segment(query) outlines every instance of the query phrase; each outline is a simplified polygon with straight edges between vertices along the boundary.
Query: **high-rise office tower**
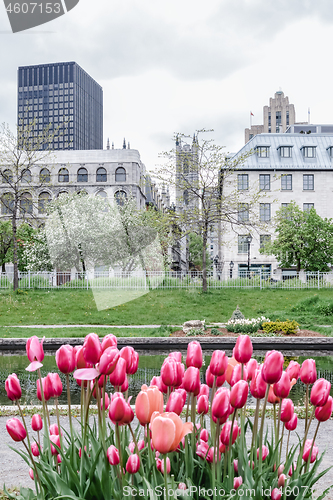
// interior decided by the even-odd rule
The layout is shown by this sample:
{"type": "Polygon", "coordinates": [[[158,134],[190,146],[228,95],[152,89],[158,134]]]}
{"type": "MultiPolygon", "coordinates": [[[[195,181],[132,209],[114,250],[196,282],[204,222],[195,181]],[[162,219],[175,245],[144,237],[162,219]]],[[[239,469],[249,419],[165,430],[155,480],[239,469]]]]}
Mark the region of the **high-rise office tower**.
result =
{"type": "Polygon", "coordinates": [[[65,62],[18,67],[18,125],[26,125],[34,121],[34,125],[31,130],[31,139],[38,136],[46,127],[50,127],[50,133],[54,133],[53,141],[49,144],[44,144],[42,148],[59,149],[88,150],[93,149],[103,149],[103,92],[101,86],[75,62],[65,62]]]}

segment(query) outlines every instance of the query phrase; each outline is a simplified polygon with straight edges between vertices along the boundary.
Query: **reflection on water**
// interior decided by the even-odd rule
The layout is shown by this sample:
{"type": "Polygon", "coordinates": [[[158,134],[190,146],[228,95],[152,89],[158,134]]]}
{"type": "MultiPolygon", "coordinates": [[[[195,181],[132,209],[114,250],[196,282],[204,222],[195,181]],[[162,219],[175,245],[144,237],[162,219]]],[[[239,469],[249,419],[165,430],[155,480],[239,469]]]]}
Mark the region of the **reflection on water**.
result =
{"type": "MultiPolygon", "coordinates": [[[[6,405],[11,404],[7,397],[5,389],[5,381],[9,374],[16,373],[20,381],[22,389],[22,404],[40,404],[36,395],[36,386],[37,372],[33,373],[28,373],[25,369],[29,362],[25,355],[20,356],[0,356],[0,405],[6,405]]],[[[165,356],[159,355],[140,355],[138,372],[134,375],[130,376],[129,387],[129,395],[136,396],[140,390],[141,385],[145,384],[149,385],[150,381],[154,375],[159,375],[162,364],[165,356]]],[[[330,381],[333,387],[333,356],[318,356],[312,358],[316,360],[318,378],[323,377],[330,381]]],[[[299,379],[296,385],[292,388],[290,396],[295,404],[303,404],[305,395],[305,387],[299,379]]],[[[42,376],[46,376],[48,372],[58,371],[56,365],[54,356],[45,356],[43,363],[42,376]]],[[[70,377],[72,404],[79,404],[81,389],[71,375],[70,377]]],[[[205,356],[204,361],[204,365],[201,371],[201,380],[205,383],[205,371],[210,361],[210,356],[205,356]]],[[[308,356],[300,356],[298,357],[285,357],[285,369],[292,358],[301,364],[308,356]]],[[[66,390],[64,390],[59,400],[60,404],[67,404],[66,390]]],[[[60,374],[64,388],[66,387],[65,376],[60,374]]],[[[249,404],[255,404],[255,400],[250,395],[249,400],[249,404]]],[[[263,357],[255,356],[259,363],[263,361],[263,357]]],[[[110,383],[107,390],[112,392],[112,387],[110,383]]],[[[333,389],[330,394],[333,395],[333,389]]]]}

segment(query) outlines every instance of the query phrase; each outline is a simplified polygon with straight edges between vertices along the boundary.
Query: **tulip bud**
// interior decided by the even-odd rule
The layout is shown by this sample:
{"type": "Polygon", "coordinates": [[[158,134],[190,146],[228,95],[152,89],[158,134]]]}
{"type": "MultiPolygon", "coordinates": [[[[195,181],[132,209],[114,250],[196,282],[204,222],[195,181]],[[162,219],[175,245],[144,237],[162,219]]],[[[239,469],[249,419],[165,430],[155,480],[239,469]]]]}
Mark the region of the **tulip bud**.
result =
{"type": "Polygon", "coordinates": [[[286,479],[286,475],[282,473],[282,475],[281,473],[278,479],[278,488],[283,488],[285,486],[285,482],[287,478],[286,479]]]}
{"type": "Polygon", "coordinates": [[[200,433],[200,440],[205,442],[207,443],[209,438],[209,434],[207,429],[202,429],[200,433]]]}
{"type": "Polygon", "coordinates": [[[316,380],[317,379],[316,364],[314,360],[309,358],[304,361],[301,367],[300,372],[300,377],[302,382],[307,385],[309,384],[313,384],[316,380]]]}
{"type": "Polygon", "coordinates": [[[293,379],[298,380],[298,379],[300,375],[300,366],[298,362],[291,360],[286,370],[287,375],[288,374],[290,381],[293,379]]]}
{"type": "Polygon", "coordinates": [[[51,426],[50,424],[49,430],[49,434],[52,435],[59,435],[59,429],[57,424],[52,424],[51,426]]]}
{"type": "Polygon", "coordinates": [[[57,462],[59,465],[62,461],[61,456],[59,453],[57,456],[57,462]]]}
{"type": "Polygon", "coordinates": [[[99,365],[98,369],[100,373],[105,375],[109,375],[115,370],[120,354],[117,348],[115,347],[107,347],[103,352],[101,356],[99,361],[99,365]]]}
{"type": "Polygon", "coordinates": [[[187,488],[186,484],[184,483],[179,483],[178,485],[178,489],[182,490],[186,490],[187,488]]]}
{"type": "Polygon", "coordinates": [[[225,378],[226,380],[229,384],[230,385],[232,373],[234,368],[238,363],[234,357],[230,358],[228,358],[228,364],[225,373],[225,378]]]}
{"type": "Polygon", "coordinates": [[[58,453],[57,449],[52,445],[54,444],[58,447],[60,448],[60,439],[59,435],[51,435],[49,436],[51,447],[51,454],[53,455],[57,455],[58,453]]]}
{"type": "Polygon", "coordinates": [[[114,370],[110,375],[110,380],[111,384],[115,387],[121,387],[125,381],[126,377],[126,361],[122,358],[120,357],[117,362],[114,370]]]}
{"type": "Polygon", "coordinates": [[[72,346],[68,345],[62,345],[56,352],[56,357],[55,355],[57,367],[60,371],[65,374],[68,374],[74,371],[76,363],[75,360],[75,354],[74,349],[72,346]]]}
{"type": "Polygon", "coordinates": [[[117,347],[117,338],[112,334],[107,334],[103,339],[101,345],[103,353],[107,348],[112,347],[117,347]]]}
{"type": "Polygon", "coordinates": [[[330,418],[333,410],[333,399],[330,395],[325,405],[320,407],[319,405],[315,410],[315,416],[319,422],[327,421],[330,418]]]}
{"type": "Polygon", "coordinates": [[[83,346],[83,356],[86,362],[94,365],[99,362],[102,353],[102,349],[100,341],[98,335],[94,333],[89,333],[85,338],[83,346]]]}
{"type": "Polygon", "coordinates": [[[249,336],[247,335],[240,335],[237,339],[233,354],[237,362],[244,364],[248,362],[251,358],[253,352],[253,348],[251,340],[249,336]]]}
{"type": "Polygon", "coordinates": [[[269,389],[268,397],[268,401],[269,403],[274,405],[279,403],[280,402],[280,398],[278,398],[275,394],[273,390],[273,386],[271,385],[269,389]]]}
{"type": "Polygon", "coordinates": [[[302,457],[305,462],[307,462],[308,461],[311,449],[312,448],[312,452],[311,454],[310,463],[312,463],[315,461],[319,451],[318,447],[314,444],[313,447],[312,446],[312,441],[314,440],[306,440],[304,447],[304,452],[302,457]]]}
{"type": "Polygon", "coordinates": [[[39,361],[37,362],[42,362],[44,358],[43,344],[45,337],[39,343],[39,340],[37,336],[33,336],[27,340],[26,346],[26,350],[27,356],[30,362],[39,361]]]}
{"type": "Polygon", "coordinates": [[[284,464],[282,464],[278,467],[277,474],[278,472],[278,477],[283,473],[285,465],[284,467],[284,464]]]}
{"type": "Polygon", "coordinates": [[[207,396],[206,395],[202,395],[200,396],[199,396],[197,404],[197,411],[199,415],[205,415],[208,413],[209,409],[209,401],[207,396]]]}
{"type": "Polygon", "coordinates": [[[149,388],[145,385],[143,385],[139,394],[136,399],[135,405],[135,409],[136,415],[141,425],[145,425],[149,423],[152,415],[154,411],[163,412],[163,396],[157,387],[154,386],[149,388]]]}
{"type": "Polygon", "coordinates": [[[126,471],[130,473],[130,474],[134,474],[138,472],[140,468],[140,459],[138,455],[136,454],[132,454],[128,459],[126,465],[126,471]]]}
{"type": "Polygon", "coordinates": [[[319,378],[314,384],[312,388],[311,393],[310,399],[312,404],[315,406],[324,406],[326,403],[330,394],[331,384],[326,380],[322,378],[319,378]]]}
{"type": "Polygon", "coordinates": [[[214,448],[213,446],[209,448],[206,460],[207,460],[208,463],[213,463],[214,460],[216,463],[221,460],[221,453],[216,448],[215,452],[215,461],[214,459],[214,448]]]}
{"type": "Polygon", "coordinates": [[[294,413],[290,420],[286,422],[285,423],[285,427],[288,431],[292,431],[296,429],[298,421],[298,418],[296,414],[294,413]]]}
{"type": "Polygon", "coordinates": [[[155,376],[151,379],[150,386],[156,386],[162,393],[166,394],[167,392],[168,387],[163,383],[162,378],[161,376],[155,376]]]}
{"type": "Polygon", "coordinates": [[[214,378],[215,380],[215,387],[220,387],[224,384],[225,380],[225,374],[224,374],[220,376],[214,376],[211,372],[210,366],[208,366],[205,376],[207,385],[211,388],[212,388],[214,383],[214,378]]]}
{"type": "Polygon", "coordinates": [[[212,404],[212,415],[217,419],[222,419],[229,416],[230,400],[230,391],[226,388],[221,388],[215,395],[212,404]]]}
{"type": "Polygon", "coordinates": [[[7,395],[8,398],[13,401],[19,400],[21,397],[22,393],[19,380],[16,374],[14,373],[10,375],[9,375],[5,382],[5,388],[7,395]]]}
{"type": "Polygon", "coordinates": [[[116,393],[112,395],[111,400],[109,407],[109,417],[113,423],[121,423],[124,418],[127,404],[121,393],[116,393]]]}
{"type": "Polygon", "coordinates": [[[34,480],[34,473],[32,468],[30,468],[29,471],[29,475],[32,480],[34,480]]]}
{"type": "Polygon", "coordinates": [[[237,408],[242,408],[245,404],[247,400],[248,394],[248,385],[246,381],[244,380],[240,380],[233,386],[230,392],[230,403],[232,407],[237,408]]]}
{"type": "MultiPolygon", "coordinates": [[[[264,461],[267,457],[269,453],[269,452],[268,448],[264,445],[262,447],[262,461],[264,461]]],[[[259,454],[260,450],[258,447],[257,452],[257,458],[259,461],[259,454]]]]}
{"type": "Polygon", "coordinates": [[[120,352],[120,357],[121,357],[125,360],[126,364],[126,373],[129,374],[133,374],[137,372],[138,366],[139,357],[137,352],[131,347],[129,346],[125,346],[127,347],[122,348],[120,352]]]}
{"type": "Polygon", "coordinates": [[[240,380],[244,380],[247,381],[247,377],[248,377],[246,368],[240,364],[237,364],[234,368],[231,375],[230,384],[232,388],[235,384],[237,382],[240,380]],[[242,377],[241,373],[243,367],[243,377],[242,377]]]}
{"type": "MultiPolygon", "coordinates": [[[[167,468],[166,473],[169,474],[170,474],[171,470],[171,466],[169,457],[167,457],[166,460],[166,464],[167,468]]],[[[162,460],[161,463],[161,472],[164,476],[164,460],[162,460]]]]}
{"type": "Polygon", "coordinates": [[[128,446],[130,453],[134,454],[133,453],[135,449],[135,445],[134,441],[131,441],[128,446]]]}
{"type": "Polygon", "coordinates": [[[186,362],[187,369],[191,366],[200,369],[202,366],[203,361],[202,350],[200,343],[196,341],[195,341],[188,343],[186,362]]]}
{"type": "Polygon", "coordinates": [[[285,423],[291,420],[292,417],[294,413],[294,407],[293,403],[291,399],[286,398],[284,399],[283,399],[281,407],[281,421],[285,423]]]}
{"type": "Polygon", "coordinates": [[[280,500],[282,496],[282,495],[281,491],[277,488],[274,488],[272,491],[271,495],[271,499],[274,500],[280,500]]]}
{"type": "MultiPolygon", "coordinates": [[[[58,374],[59,373],[47,373],[49,374],[45,377],[45,381],[43,387],[44,391],[47,395],[51,395],[51,397],[58,398],[61,394],[63,389],[61,380],[58,374]]],[[[46,400],[46,397],[44,393],[45,398],[46,400]]]]}
{"type": "Polygon", "coordinates": [[[218,377],[224,375],[228,365],[228,357],[226,356],[224,351],[219,350],[215,350],[212,355],[212,356],[209,367],[212,375],[218,377]]]}
{"type": "Polygon", "coordinates": [[[283,372],[279,381],[275,383],[273,387],[273,391],[276,396],[280,398],[287,398],[289,394],[291,388],[290,379],[287,373],[283,372]]]}
{"type": "Polygon", "coordinates": [[[105,391],[105,395],[103,399],[103,393],[102,391],[101,400],[101,410],[104,411],[108,409],[110,402],[110,400],[108,395],[105,391]],[[104,405],[103,403],[104,401],[104,405]]]}
{"type": "MultiPolygon", "coordinates": [[[[230,440],[230,435],[232,422],[231,421],[227,421],[223,426],[220,437],[222,442],[225,446],[229,446],[230,440]]],[[[232,444],[234,444],[239,434],[239,429],[236,421],[234,423],[232,435],[232,444]]]]}
{"type": "Polygon", "coordinates": [[[247,372],[247,380],[251,381],[258,367],[258,362],[256,361],[257,360],[253,358],[251,359],[250,359],[246,366],[247,372]]]}
{"type": "Polygon", "coordinates": [[[200,374],[199,369],[192,366],[190,366],[185,372],[183,382],[183,388],[188,392],[194,394],[194,396],[198,396],[200,389],[200,374]]]}
{"type": "Polygon", "coordinates": [[[197,444],[196,449],[196,453],[200,458],[205,459],[207,458],[207,454],[209,450],[209,447],[206,441],[202,440],[198,443],[197,444]]]}
{"type": "Polygon", "coordinates": [[[39,447],[37,443],[38,442],[33,442],[31,446],[31,450],[32,454],[36,457],[40,455],[39,447]]]}
{"type": "Polygon", "coordinates": [[[238,474],[238,461],[239,460],[235,459],[233,461],[234,470],[235,474],[238,474]]]}
{"type": "Polygon", "coordinates": [[[38,414],[34,414],[32,418],[31,425],[33,431],[39,431],[43,428],[43,424],[41,416],[38,414]]]}
{"type": "Polygon", "coordinates": [[[269,384],[274,384],[278,382],[282,376],[284,359],[282,354],[278,351],[272,350],[274,351],[268,351],[266,354],[262,369],[262,377],[265,382],[269,384]]]}
{"type": "MultiPolygon", "coordinates": [[[[52,391],[51,393],[52,388],[50,384],[49,383],[46,387],[45,384],[46,377],[45,377],[43,378],[42,379],[42,385],[44,396],[45,401],[48,401],[52,396],[52,391]]],[[[38,378],[36,382],[37,388],[37,397],[41,402],[42,400],[42,398],[40,385],[40,381],[38,378]]]]}
{"type": "Polygon", "coordinates": [[[83,352],[83,346],[79,347],[80,346],[75,346],[74,350],[75,356],[75,361],[77,369],[90,368],[93,366],[92,363],[89,363],[85,360],[83,352]]]}
{"type": "Polygon", "coordinates": [[[176,392],[172,392],[169,397],[166,407],[166,412],[173,412],[177,414],[179,416],[182,411],[184,406],[183,397],[181,393],[176,392]]]}
{"type": "Polygon", "coordinates": [[[235,477],[234,480],[234,489],[236,490],[241,486],[242,482],[242,478],[240,475],[239,477],[235,477]]]}
{"type": "Polygon", "coordinates": [[[257,399],[261,399],[264,398],[266,391],[267,384],[263,379],[261,373],[261,369],[257,369],[251,381],[250,386],[251,395],[257,399]]]}

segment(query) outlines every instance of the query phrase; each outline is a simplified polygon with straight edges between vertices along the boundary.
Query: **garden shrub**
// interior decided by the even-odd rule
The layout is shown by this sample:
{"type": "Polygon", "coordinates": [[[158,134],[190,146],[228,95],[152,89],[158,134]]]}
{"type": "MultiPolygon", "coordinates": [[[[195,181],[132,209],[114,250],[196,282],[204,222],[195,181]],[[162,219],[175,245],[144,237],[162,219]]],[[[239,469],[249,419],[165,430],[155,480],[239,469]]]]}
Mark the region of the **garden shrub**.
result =
{"type": "Polygon", "coordinates": [[[220,335],[221,332],[216,328],[211,328],[211,335],[216,336],[220,335]]]}
{"type": "Polygon", "coordinates": [[[265,332],[270,333],[274,333],[279,332],[281,331],[287,335],[291,335],[296,333],[299,327],[299,324],[295,321],[288,320],[284,321],[280,321],[278,320],[276,321],[272,321],[263,323],[262,328],[265,332]]]}
{"type": "Polygon", "coordinates": [[[245,317],[240,310],[238,304],[235,311],[233,312],[231,317],[229,321],[240,320],[246,319],[245,318],[245,317]]]}
{"type": "Polygon", "coordinates": [[[238,333],[246,334],[250,333],[254,333],[261,329],[264,322],[270,321],[263,316],[257,318],[247,319],[243,319],[229,320],[226,325],[226,329],[231,332],[238,333]]]}

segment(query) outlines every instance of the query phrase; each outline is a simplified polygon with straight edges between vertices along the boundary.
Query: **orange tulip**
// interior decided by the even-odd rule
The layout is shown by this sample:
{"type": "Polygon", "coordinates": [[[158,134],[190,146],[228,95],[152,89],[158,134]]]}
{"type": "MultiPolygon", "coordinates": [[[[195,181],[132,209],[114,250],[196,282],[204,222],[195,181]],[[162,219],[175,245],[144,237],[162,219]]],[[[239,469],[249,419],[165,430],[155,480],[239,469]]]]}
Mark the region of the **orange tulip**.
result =
{"type": "Polygon", "coordinates": [[[162,414],[163,410],[163,395],[161,391],[155,386],[148,387],[144,384],[141,388],[141,392],[137,395],[135,406],[135,412],[137,417],[141,424],[141,425],[145,425],[149,423],[152,415],[156,411],[162,414]]]}
{"type": "Polygon", "coordinates": [[[229,384],[230,385],[232,373],[234,368],[237,364],[239,364],[234,357],[230,357],[232,358],[228,358],[228,363],[227,368],[225,373],[225,377],[227,381],[229,384]]]}
{"type": "Polygon", "coordinates": [[[170,412],[161,413],[157,412],[154,412],[151,417],[151,422],[152,442],[155,449],[156,450],[163,454],[177,450],[179,444],[186,434],[193,432],[193,423],[191,422],[184,423],[176,413],[170,412]]]}

